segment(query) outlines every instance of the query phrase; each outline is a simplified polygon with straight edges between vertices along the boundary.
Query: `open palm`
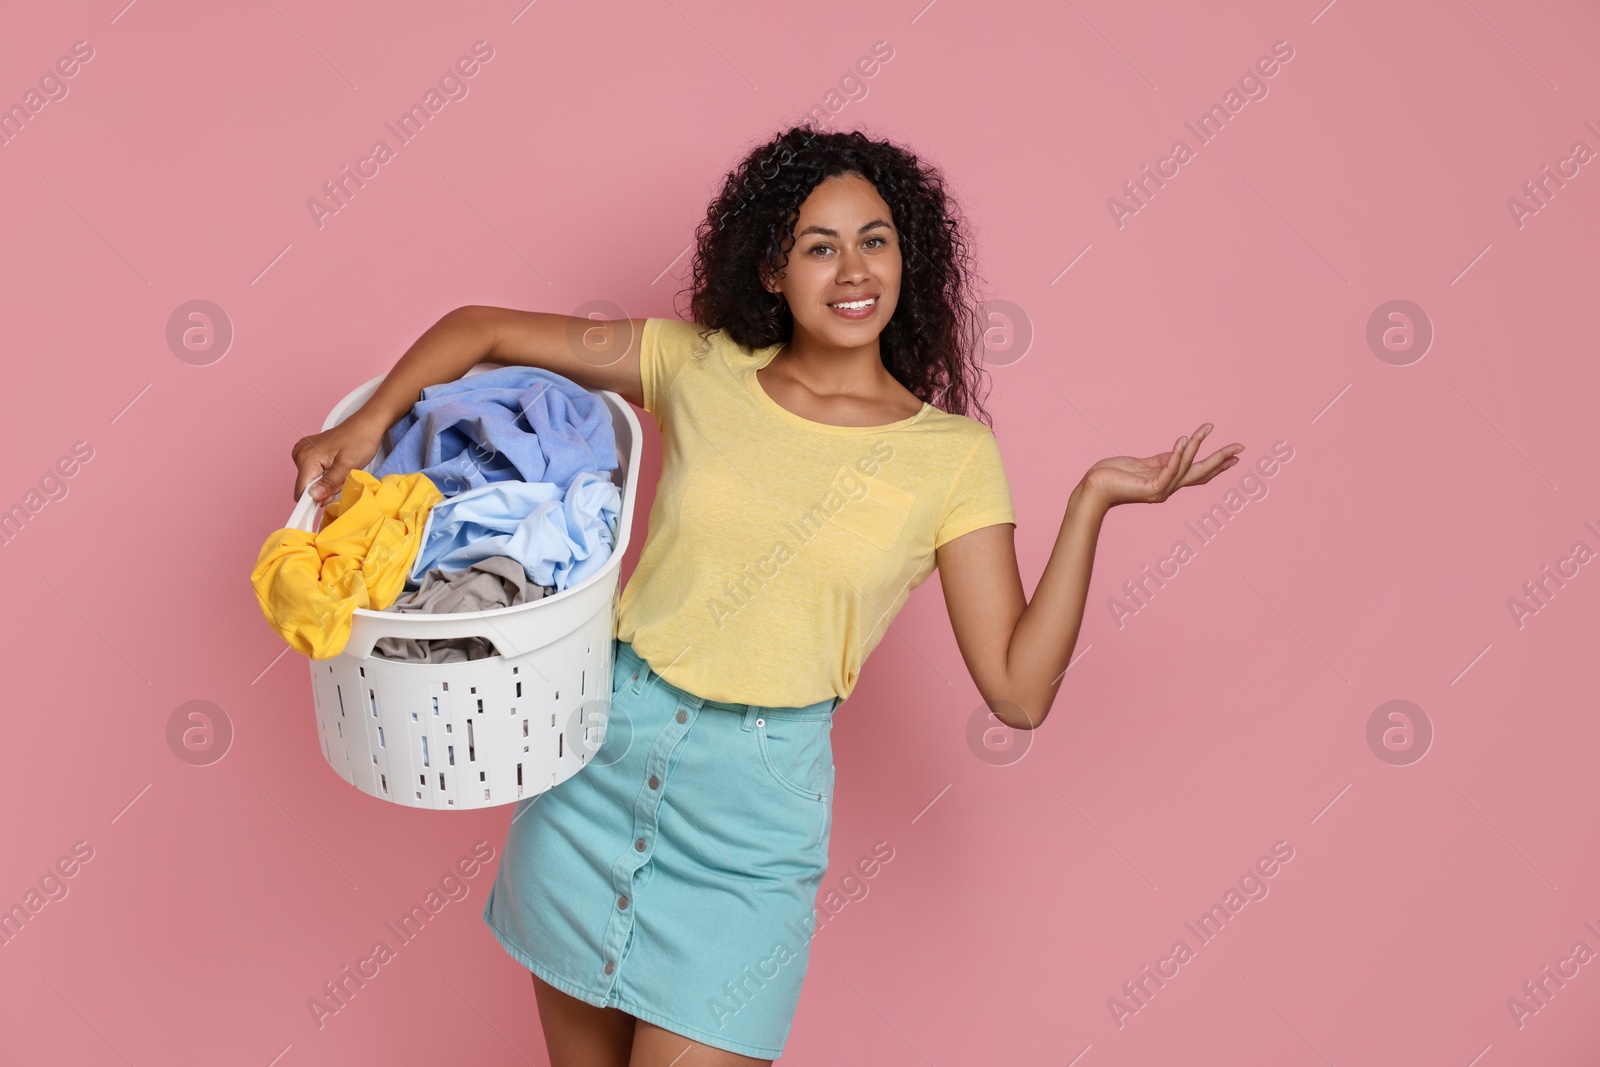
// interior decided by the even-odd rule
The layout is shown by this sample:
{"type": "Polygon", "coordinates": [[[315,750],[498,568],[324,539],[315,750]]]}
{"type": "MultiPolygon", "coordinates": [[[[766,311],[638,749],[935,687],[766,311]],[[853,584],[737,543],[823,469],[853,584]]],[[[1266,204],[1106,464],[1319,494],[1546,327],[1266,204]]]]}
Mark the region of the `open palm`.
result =
{"type": "Polygon", "coordinates": [[[1173,449],[1150,457],[1121,456],[1104,459],[1093,465],[1085,474],[1084,481],[1108,506],[1138,502],[1154,503],[1164,501],[1181,487],[1208,483],[1216,474],[1236,464],[1244,445],[1234,443],[1217,450],[1198,463],[1193,460],[1202,441],[1214,427],[1207,422],[1189,438],[1180,438],[1173,449]]]}

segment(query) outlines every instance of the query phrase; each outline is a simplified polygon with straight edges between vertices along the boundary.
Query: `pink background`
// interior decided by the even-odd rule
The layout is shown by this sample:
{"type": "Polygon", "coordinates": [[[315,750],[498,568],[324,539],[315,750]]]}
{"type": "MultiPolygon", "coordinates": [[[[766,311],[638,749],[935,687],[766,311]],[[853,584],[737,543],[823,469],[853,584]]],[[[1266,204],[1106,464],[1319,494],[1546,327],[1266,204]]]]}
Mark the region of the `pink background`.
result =
{"type": "MultiPolygon", "coordinates": [[[[1599,162],[1591,162],[1519,228],[1506,203],[1579,140],[1600,150],[1599,14],[1581,3],[1212,4],[730,3],[215,4],[112,0],[18,7],[0,38],[0,103],[18,100],[79,39],[95,54],[0,152],[8,402],[0,506],[17,505],[79,440],[94,453],[0,553],[10,601],[0,907],[19,902],[81,840],[94,854],[0,954],[0,1055],[6,1064],[546,1063],[530,982],[478,918],[495,863],[320,1030],[306,1004],[481,839],[499,854],[511,808],[437,815],[386,805],[346,786],[319,753],[305,662],[264,625],[246,581],[259,545],[292,509],[289,446],[450,307],[476,302],[566,313],[603,299],[635,315],[672,315],[693,228],[720,178],[748,146],[817,105],[880,39],[894,54],[830,122],[899,139],[944,168],[976,229],[987,287],[1034,336],[1025,356],[997,344],[989,401],[1017,503],[1020,564],[1031,594],[1081,470],[1106,455],[1157,453],[1207,419],[1252,462],[1286,440],[1294,457],[1141,611],[1117,624],[1107,603],[1239,482],[1242,467],[1162,505],[1115,509],[1104,529],[1077,659],[1046,726],[997,753],[967,740],[978,694],[962,667],[935,579],[915,592],[839,715],[837,808],[826,888],[851,901],[820,932],[784,1064],[1589,1064],[1600,1050],[1600,962],[1591,962],[1519,1027],[1506,1002],[1600,927],[1594,655],[1600,568],[1589,563],[1519,628],[1506,602],[1600,525],[1592,437],[1599,162]],[[421,134],[319,229],[305,204],[478,39],[495,55],[421,134]],[[167,317],[192,298],[220,304],[237,334],[221,360],[193,366],[167,347],[167,317]],[[1436,332],[1423,359],[1392,366],[1366,344],[1368,317],[1392,298],[1419,304],[1436,332]],[[168,748],[167,720],[190,699],[216,703],[235,731],[225,759],[193,767],[168,748]],[[1422,760],[1393,766],[1368,747],[1367,720],[1393,698],[1423,708],[1435,735],[1422,760]],[[1184,930],[1280,840],[1295,854],[1210,945],[1184,930]],[[1294,52],[1210,145],[1184,129],[1280,40],[1294,52]],[[1181,137],[1196,155],[1120,228],[1106,203],[1181,137]],[[1196,956],[1119,1027],[1107,1004],[1182,937],[1196,956]],[[882,840],[895,854],[870,880],[841,881],[882,840]]],[[[645,480],[660,463],[652,427],[645,480]]]]}

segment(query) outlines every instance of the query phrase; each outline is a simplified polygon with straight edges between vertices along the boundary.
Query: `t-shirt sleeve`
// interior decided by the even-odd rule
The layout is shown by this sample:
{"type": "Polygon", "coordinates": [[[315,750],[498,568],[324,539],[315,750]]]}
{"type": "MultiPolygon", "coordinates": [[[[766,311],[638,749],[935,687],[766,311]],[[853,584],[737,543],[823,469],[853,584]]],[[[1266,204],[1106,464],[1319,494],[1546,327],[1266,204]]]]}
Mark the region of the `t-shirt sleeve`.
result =
{"type": "Polygon", "coordinates": [[[957,474],[943,509],[935,539],[936,549],[952,539],[988,525],[1016,522],[1009,486],[998,445],[993,432],[987,426],[968,454],[957,474]]]}
{"type": "Polygon", "coordinates": [[[670,410],[671,388],[679,372],[694,356],[695,351],[703,345],[699,335],[700,327],[695,324],[667,318],[647,318],[641,334],[640,362],[643,408],[655,417],[659,428],[670,410]]]}

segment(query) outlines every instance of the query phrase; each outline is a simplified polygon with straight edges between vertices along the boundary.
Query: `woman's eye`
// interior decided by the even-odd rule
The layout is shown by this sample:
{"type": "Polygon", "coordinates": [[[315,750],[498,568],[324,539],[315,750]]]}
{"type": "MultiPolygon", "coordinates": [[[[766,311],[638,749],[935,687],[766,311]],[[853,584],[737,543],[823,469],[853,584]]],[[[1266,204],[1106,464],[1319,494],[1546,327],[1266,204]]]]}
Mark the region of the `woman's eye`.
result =
{"type": "MultiPolygon", "coordinates": [[[[889,243],[885,237],[881,236],[873,236],[866,241],[865,245],[869,247],[876,245],[886,245],[889,243]]],[[[832,247],[825,244],[817,244],[808,249],[808,254],[813,254],[832,251],[832,247]]]]}

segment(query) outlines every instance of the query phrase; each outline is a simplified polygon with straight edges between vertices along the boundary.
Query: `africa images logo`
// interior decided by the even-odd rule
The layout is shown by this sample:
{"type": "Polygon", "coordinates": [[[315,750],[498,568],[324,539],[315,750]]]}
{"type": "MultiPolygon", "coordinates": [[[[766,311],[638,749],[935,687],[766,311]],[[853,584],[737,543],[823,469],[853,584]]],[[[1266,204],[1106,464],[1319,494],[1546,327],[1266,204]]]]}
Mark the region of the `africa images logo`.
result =
{"type": "Polygon", "coordinates": [[[338,214],[370,180],[376,178],[384,165],[396,158],[397,148],[409,144],[449,102],[464,100],[470,92],[468,80],[476,76],[495,55],[493,47],[482,39],[473,44],[470,56],[462,55],[438,77],[436,87],[430,86],[423,95],[421,102],[414,102],[393,121],[383,124],[396,141],[393,147],[384,139],[375,140],[366,155],[356,160],[353,171],[349,164],[342,165],[339,176],[322,184],[325,198],[309,197],[305,203],[318,230],[324,229],[325,217],[338,214]]]}
{"type": "Polygon", "coordinates": [[[872,445],[870,454],[860,458],[853,467],[842,467],[822,500],[808,508],[798,520],[786,521],[784,527],[793,537],[793,544],[788,538],[777,540],[767,554],[753,563],[746,563],[739,569],[737,579],[724,579],[722,598],[712,597],[707,600],[707,608],[718,629],[731,617],[750,602],[767,582],[776,578],[782,566],[798,557],[799,551],[824,528],[824,523],[852,503],[866,498],[872,489],[867,479],[875,478],[895,454],[891,443],[879,440],[872,445]]]}

